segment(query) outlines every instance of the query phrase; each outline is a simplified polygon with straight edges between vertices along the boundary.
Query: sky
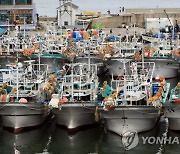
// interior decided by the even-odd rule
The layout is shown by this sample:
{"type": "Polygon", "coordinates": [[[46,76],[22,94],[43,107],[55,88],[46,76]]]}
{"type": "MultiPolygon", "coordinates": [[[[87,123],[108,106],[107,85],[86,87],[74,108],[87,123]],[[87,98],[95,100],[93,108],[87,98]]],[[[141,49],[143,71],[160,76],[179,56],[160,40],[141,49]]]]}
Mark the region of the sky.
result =
{"type": "MultiPolygon", "coordinates": [[[[72,0],[72,1],[75,5],[79,6],[79,12],[90,11],[95,11],[99,12],[99,11],[103,13],[107,13],[107,10],[109,10],[113,13],[118,13],[120,7],[131,8],[179,8],[180,6],[180,0],[72,0]]],[[[46,15],[51,17],[56,16],[57,9],[56,11],[56,9],[59,5],[59,0],[34,0],[34,2],[36,5],[36,9],[38,14],[41,15],[46,15]]]]}

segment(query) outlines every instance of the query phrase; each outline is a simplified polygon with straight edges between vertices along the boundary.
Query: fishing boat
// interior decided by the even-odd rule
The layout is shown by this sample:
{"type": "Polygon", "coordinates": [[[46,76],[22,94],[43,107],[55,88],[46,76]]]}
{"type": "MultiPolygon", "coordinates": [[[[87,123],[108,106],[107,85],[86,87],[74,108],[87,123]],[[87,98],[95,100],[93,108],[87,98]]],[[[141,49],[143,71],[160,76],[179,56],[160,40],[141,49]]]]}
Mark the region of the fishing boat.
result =
{"type": "MultiPolygon", "coordinates": [[[[101,90],[103,101],[99,103],[100,105],[100,116],[102,120],[105,124],[105,126],[108,130],[116,133],[121,136],[128,132],[135,132],[137,133],[147,131],[153,128],[156,124],[160,116],[160,108],[162,100],[161,99],[161,92],[159,92],[157,97],[153,89],[154,86],[152,82],[152,78],[155,67],[155,64],[151,62],[134,62],[131,69],[132,73],[129,75],[125,75],[121,78],[115,79],[112,78],[110,86],[105,82],[101,90]]],[[[161,83],[161,86],[165,86],[166,85],[161,83]]],[[[158,89],[161,87],[159,86],[158,89]]]]}
{"type": "Polygon", "coordinates": [[[97,65],[93,64],[87,65],[89,64],[81,63],[73,63],[67,65],[64,76],[63,75],[59,84],[60,86],[60,90],[59,94],[53,94],[51,100],[49,104],[50,108],[52,108],[52,112],[55,116],[56,122],[56,124],[61,125],[67,127],[67,129],[71,130],[79,127],[96,123],[95,116],[97,97],[98,82],[97,71],[97,65]]]}
{"type": "Polygon", "coordinates": [[[0,38],[0,62],[1,68],[7,67],[5,66],[10,63],[15,63],[15,62],[18,56],[18,58],[19,62],[23,61],[28,60],[28,56],[26,55],[25,54],[23,49],[27,48],[28,47],[32,49],[30,50],[34,50],[34,49],[29,37],[27,38],[19,38],[15,35],[11,34],[10,33],[8,29],[8,35],[0,38]]]}
{"type": "Polygon", "coordinates": [[[171,52],[172,56],[172,58],[178,61],[180,61],[180,49],[179,46],[176,50],[172,50],[171,52]]]}
{"type": "Polygon", "coordinates": [[[178,82],[177,86],[172,89],[170,95],[169,101],[167,101],[164,105],[165,112],[164,110],[165,115],[168,119],[169,123],[169,129],[174,130],[180,130],[180,104],[179,105],[180,101],[180,82],[178,82]]]}
{"type": "Polygon", "coordinates": [[[169,41],[162,41],[164,42],[159,42],[158,45],[151,44],[151,45],[149,48],[148,46],[144,47],[141,54],[137,52],[135,53],[135,57],[134,55],[136,61],[154,62],[155,64],[155,69],[153,75],[153,80],[154,80],[158,81],[160,76],[164,76],[166,79],[166,80],[170,79],[174,79],[178,77],[178,70],[180,66],[178,60],[174,60],[172,57],[172,51],[174,51],[176,50],[173,50],[173,46],[172,42],[166,43],[169,41]]]}
{"type": "Polygon", "coordinates": [[[134,60],[132,59],[126,58],[122,58],[116,57],[118,58],[113,58],[109,60],[105,60],[104,62],[107,69],[109,75],[115,77],[113,78],[118,78],[123,76],[125,71],[127,72],[125,73],[131,73],[129,72],[130,70],[130,63],[134,60]]]}
{"type": "Polygon", "coordinates": [[[10,64],[7,69],[0,69],[2,80],[1,78],[0,97],[0,114],[2,122],[3,127],[8,128],[14,132],[20,132],[26,128],[38,126],[42,124],[45,120],[49,114],[49,110],[47,105],[45,102],[45,98],[43,94],[43,88],[47,81],[47,72],[41,71],[49,69],[47,65],[42,65],[32,64],[32,60],[28,61],[25,61],[25,63],[10,64]]]}
{"type": "Polygon", "coordinates": [[[50,74],[56,72],[56,73],[61,69],[65,62],[67,62],[67,56],[64,51],[65,51],[65,43],[68,43],[66,42],[62,42],[61,40],[57,40],[57,39],[53,37],[47,38],[42,37],[38,36],[36,37],[38,38],[34,38],[33,41],[34,45],[36,50],[30,56],[30,58],[36,60],[37,64],[44,64],[48,65],[48,73],[50,74]]]}
{"type": "Polygon", "coordinates": [[[114,46],[111,45],[110,47],[109,45],[104,49],[109,52],[105,52],[104,57],[107,57],[104,59],[104,63],[108,71],[108,73],[111,77],[113,75],[116,79],[116,77],[120,77],[124,75],[124,69],[126,66],[126,73],[128,73],[130,69],[130,66],[131,62],[135,61],[134,58],[135,51],[136,52],[142,52],[142,44],[137,42],[132,42],[126,41],[128,42],[120,42],[118,45],[114,46]]]}
{"type": "Polygon", "coordinates": [[[179,62],[169,58],[157,58],[153,57],[155,58],[151,57],[153,58],[145,59],[145,61],[150,62],[155,62],[156,65],[155,68],[153,76],[154,81],[155,80],[159,80],[160,75],[161,76],[163,76],[167,79],[165,80],[178,78],[178,72],[180,65],[180,63],[179,62]]]}

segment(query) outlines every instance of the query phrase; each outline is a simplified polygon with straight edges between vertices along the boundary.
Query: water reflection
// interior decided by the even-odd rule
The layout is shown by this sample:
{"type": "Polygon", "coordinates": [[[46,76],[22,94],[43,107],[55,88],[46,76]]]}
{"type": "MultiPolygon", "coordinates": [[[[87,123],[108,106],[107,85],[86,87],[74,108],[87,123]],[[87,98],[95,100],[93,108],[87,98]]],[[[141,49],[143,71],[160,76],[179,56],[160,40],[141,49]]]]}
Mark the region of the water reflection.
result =
{"type": "Polygon", "coordinates": [[[6,130],[2,129],[0,131],[1,135],[0,140],[0,153],[3,154],[14,154],[14,145],[16,145],[16,149],[22,154],[31,154],[40,153],[46,148],[48,140],[48,136],[49,136],[46,128],[43,127],[43,128],[38,129],[22,133],[18,134],[15,134],[6,130]]]}
{"type": "MultiPolygon", "coordinates": [[[[146,142],[146,144],[143,143],[142,137],[153,137],[162,136],[166,129],[166,124],[164,121],[160,121],[155,128],[150,131],[143,133],[138,134],[139,140],[138,145],[134,148],[128,151],[124,149],[122,142],[122,138],[118,135],[114,133],[104,130],[104,127],[99,126],[86,128],[87,129],[82,129],[76,132],[70,133],[66,130],[56,126],[55,123],[49,123],[45,126],[43,128],[30,131],[19,134],[15,134],[7,131],[0,128],[0,135],[1,133],[0,142],[0,154],[14,154],[14,143],[16,144],[16,148],[20,151],[21,154],[91,154],[89,153],[98,154],[107,154],[111,153],[116,154],[136,154],[134,153],[142,154],[146,153],[147,154],[153,154],[157,153],[158,149],[160,148],[160,144],[150,144],[146,142]]],[[[163,153],[167,154],[171,153],[175,154],[179,154],[180,149],[179,145],[175,144],[174,145],[170,144],[170,145],[167,144],[163,146],[163,153]]],[[[169,130],[167,135],[174,137],[178,136],[180,139],[180,132],[174,132],[169,130]]]]}
{"type": "Polygon", "coordinates": [[[168,133],[168,137],[172,139],[171,140],[172,142],[170,143],[173,143],[173,140],[175,141],[174,144],[170,144],[169,143],[168,141],[164,148],[164,153],[167,154],[173,153],[174,154],[179,154],[180,152],[180,145],[179,147],[180,143],[180,131],[173,131],[169,130],[168,133]],[[178,140],[175,140],[173,139],[178,138],[178,140]]]}
{"type": "Polygon", "coordinates": [[[158,150],[160,145],[143,144],[142,136],[143,137],[149,137],[162,135],[159,133],[161,128],[160,127],[158,124],[155,128],[150,131],[138,134],[139,139],[139,143],[138,144],[135,148],[128,150],[128,151],[124,149],[124,147],[122,143],[122,138],[118,135],[114,133],[108,131],[103,133],[100,139],[99,149],[99,153],[103,153],[123,154],[137,154],[135,153],[141,154],[145,154],[143,153],[149,154],[156,153],[158,150]]]}
{"type": "Polygon", "coordinates": [[[54,132],[52,135],[52,141],[50,144],[48,151],[53,154],[63,153],[74,154],[83,154],[94,153],[98,153],[97,148],[98,150],[98,145],[99,129],[98,127],[94,127],[78,131],[72,134],[70,134],[64,129],[57,127],[56,126],[54,132]]]}

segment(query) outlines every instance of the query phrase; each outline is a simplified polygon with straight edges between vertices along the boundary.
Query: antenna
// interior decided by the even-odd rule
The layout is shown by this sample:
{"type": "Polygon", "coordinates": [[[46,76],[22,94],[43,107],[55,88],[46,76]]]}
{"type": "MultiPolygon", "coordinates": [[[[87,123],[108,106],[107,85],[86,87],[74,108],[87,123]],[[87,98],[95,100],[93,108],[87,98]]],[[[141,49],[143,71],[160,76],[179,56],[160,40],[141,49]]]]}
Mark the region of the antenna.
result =
{"type": "Polygon", "coordinates": [[[164,11],[165,13],[172,27],[173,27],[173,25],[165,9],[164,11]]]}

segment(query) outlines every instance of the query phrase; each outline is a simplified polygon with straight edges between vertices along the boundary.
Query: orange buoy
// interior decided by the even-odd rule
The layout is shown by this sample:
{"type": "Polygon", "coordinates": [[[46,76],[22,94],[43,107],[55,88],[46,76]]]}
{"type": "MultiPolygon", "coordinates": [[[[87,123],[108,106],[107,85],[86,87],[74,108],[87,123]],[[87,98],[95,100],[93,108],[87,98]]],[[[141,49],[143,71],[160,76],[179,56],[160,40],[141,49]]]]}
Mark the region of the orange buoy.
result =
{"type": "Polygon", "coordinates": [[[165,84],[165,82],[161,82],[160,85],[162,88],[165,84]]]}
{"type": "Polygon", "coordinates": [[[164,76],[160,76],[159,79],[161,81],[163,81],[165,79],[164,76]]]}
{"type": "Polygon", "coordinates": [[[152,102],[153,101],[153,97],[150,97],[148,100],[148,102],[152,102]]]}
{"type": "Polygon", "coordinates": [[[161,96],[161,92],[157,92],[155,96],[157,96],[159,98],[161,96]]]}
{"type": "Polygon", "coordinates": [[[180,103],[180,99],[175,99],[176,104],[177,103],[180,103]]]}
{"type": "Polygon", "coordinates": [[[161,87],[157,90],[160,92],[164,91],[163,90],[163,88],[161,87]]]}
{"type": "Polygon", "coordinates": [[[153,96],[153,101],[159,100],[158,99],[158,97],[157,96],[153,96]]]}

